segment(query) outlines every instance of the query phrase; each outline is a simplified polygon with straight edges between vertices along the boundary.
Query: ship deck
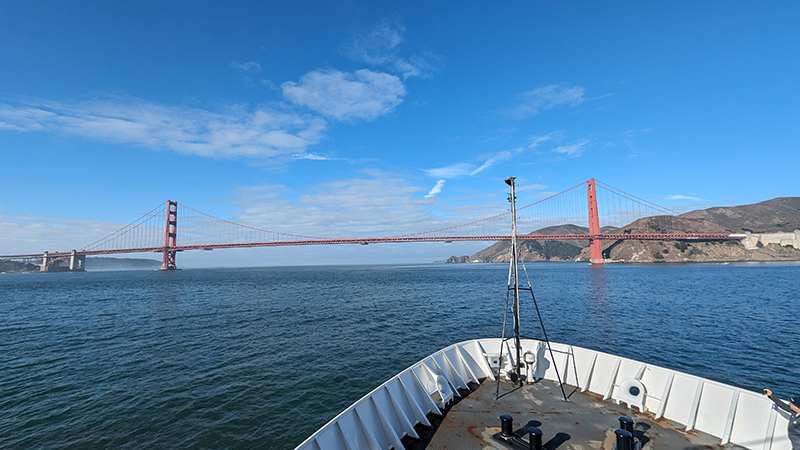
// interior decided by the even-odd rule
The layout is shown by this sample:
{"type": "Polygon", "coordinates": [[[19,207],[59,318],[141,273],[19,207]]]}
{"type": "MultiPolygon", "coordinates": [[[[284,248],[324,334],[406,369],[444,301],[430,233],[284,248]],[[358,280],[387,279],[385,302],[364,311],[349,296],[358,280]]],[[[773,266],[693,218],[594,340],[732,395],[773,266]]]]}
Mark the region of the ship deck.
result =
{"type": "Polygon", "coordinates": [[[486,379],[479,387],[468,394],[448,411],[428,443],[422,442],[407,446],[412,448],[441,449],[506,449],[513,448],[497,441],[491,437],[500,432],[500,414],[508,414],[513,417],[515,434],[527,442],[527,428],[533,426],[540,428],[543,432],[543,448],[550,450],[612,450],[614,446],[614,430],[620,427],[618,417],[627,416],[634,420],[634,435],[642,440],[645,448],[663,450],[744,449],[737,445],[720,446],[720,439],[698,431],[684,431],[683,426],[666,419],[654,420],[652,416],[610,401],[603,402],[601,397],[594,394],[583,393],[575,387],[563,385],[569,401],[564,401],[559,384],[545,379],[519,388],[506,381],[500,381],[500,398],[495,401],[496,382],[486,379]]]}

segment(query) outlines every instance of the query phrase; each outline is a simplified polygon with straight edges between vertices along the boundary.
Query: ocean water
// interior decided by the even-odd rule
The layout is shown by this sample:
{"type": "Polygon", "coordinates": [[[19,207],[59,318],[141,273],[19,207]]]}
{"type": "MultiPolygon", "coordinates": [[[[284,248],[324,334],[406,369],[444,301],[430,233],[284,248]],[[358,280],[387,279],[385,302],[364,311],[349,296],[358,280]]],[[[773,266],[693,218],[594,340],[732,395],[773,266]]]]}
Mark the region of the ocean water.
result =
{"type": "MultiPolygon", "coordinates": [[[[462,265],[433,264],[409,266],[290,267],[163,272],[141,271],[0,275],[0,449],[147,449],[160,448],[291,449],[340,411],[402,369],[453,342],[482,337],[500,337],[509,267],[500,264],[462,265]]],[[[540,263],[527,266],[550,339],[642,360],[752,390],[770,387],[780,396],[800,393],[800,264],[612,265],[597,267],[574,263],[540,263]]],[[[542,337],[531,299],[523,296],[522,331],[527,336],[542,337]]]]}

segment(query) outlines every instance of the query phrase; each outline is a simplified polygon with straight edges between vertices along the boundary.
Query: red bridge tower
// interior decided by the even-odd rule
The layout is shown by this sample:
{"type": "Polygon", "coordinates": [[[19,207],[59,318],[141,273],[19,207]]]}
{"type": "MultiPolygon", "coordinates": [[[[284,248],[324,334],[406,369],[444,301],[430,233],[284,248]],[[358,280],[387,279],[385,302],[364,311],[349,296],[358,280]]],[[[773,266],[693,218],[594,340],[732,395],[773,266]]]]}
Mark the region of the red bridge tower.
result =
{"type": "Polygon", "coordinates": [[[601,233],[600,229],[596,193],[595,179],[591,178],[587,183],[588,211],[590,243],[590,263],[595,264],[603,264],[601,233]]]}
{"type": "Polygon", "coordinates": [[[170,250],[170,248],[176,247],[177,223],[177,211],[178,203],[170,200],[168,200],[164,238],[163,261],[161,270],[176,270],[176,250],[170,250]]]}

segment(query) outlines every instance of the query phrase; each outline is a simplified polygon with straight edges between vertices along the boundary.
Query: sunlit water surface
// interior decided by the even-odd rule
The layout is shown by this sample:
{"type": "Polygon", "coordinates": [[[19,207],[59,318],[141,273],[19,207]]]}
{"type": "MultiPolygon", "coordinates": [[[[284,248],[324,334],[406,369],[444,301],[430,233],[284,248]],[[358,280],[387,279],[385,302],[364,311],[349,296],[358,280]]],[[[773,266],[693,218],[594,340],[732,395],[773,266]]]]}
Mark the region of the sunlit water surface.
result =
{"type": "MultiPolygon", "coordinates": [[[[308,267],[199,270],[0,275],[0,449],[118,448],[123,449],[178,448],[291,449],[344,408],[404,368],[446,345],[471,338],[500,337],[506,295],[507,265],[453,265],[308,267]]],[[[769,386],[782,396],[800,393],[800,299],[800,265],[609,265],[595,269],[582,263],[529,264],[528,271],[551,340],[606,351],[753,390],[769,386]]],[[[522,303],[523,334],[539,338],[541,334],[531,300],[522,303]]]]}

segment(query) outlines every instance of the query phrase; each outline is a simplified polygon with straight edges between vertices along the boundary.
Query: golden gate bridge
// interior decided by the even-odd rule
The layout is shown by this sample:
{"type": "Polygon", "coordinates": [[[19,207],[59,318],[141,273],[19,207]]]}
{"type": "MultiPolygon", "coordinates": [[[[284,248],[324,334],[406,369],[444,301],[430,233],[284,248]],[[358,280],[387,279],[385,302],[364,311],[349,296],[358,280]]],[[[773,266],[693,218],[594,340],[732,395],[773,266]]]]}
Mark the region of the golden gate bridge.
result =
{"type": "MultiPolygon", "coordinates": [[[[57,268],[61,270],[84,271],[86,256],[153,252],[162,253],[162,270],[176,270],[176,254],[183,251],[282,246],[433,242],[482,241],[510,241],[509,211],[466,223],[433,230],[395,236],[338,238],[307,236],[262,229],[215,217],[174,201],[168,200],[131,223],[84,247],[67,252],[50,252],[12,255],[0,255],[0,259],[36,261],[44,272],[57,268]]],[[[591,263],[603,263],[603,242],[624,240],[703,241],[740,240],[746,237],[705,221],[683,218],[677,212],[640,198],[597,180],[591,179],[556,194],[517,209],[518,240],[581,240],[589,242],[591,263]],[[560,234],[551,231],[568,224],[586,229],[585,233],[560,234]]]]}

